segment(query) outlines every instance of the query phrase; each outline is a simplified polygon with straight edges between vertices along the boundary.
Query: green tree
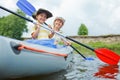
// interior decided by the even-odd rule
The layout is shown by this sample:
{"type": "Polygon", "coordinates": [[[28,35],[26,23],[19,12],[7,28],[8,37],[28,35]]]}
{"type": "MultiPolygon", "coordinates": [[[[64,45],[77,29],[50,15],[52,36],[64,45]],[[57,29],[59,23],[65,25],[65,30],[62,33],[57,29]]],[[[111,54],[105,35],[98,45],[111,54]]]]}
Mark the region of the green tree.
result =
{"type": "Polygon", "coordinates": [[[78,31],[78,35],[88,35],[88,30],[86,26],[84,25],[86,24],[81,24],[78,31]]]}
{"type": "MultiPolygon", "coordinates": [[[[23,32],[27,32],[28,31],[27,27],[26,22],[25,20],[18,17],[12,14],[9,15],[5,17],[0,18],[0,35],[8,37],[17,39],[21,40],[22,38],[21,37],[23,32]]],[[[21,14],[19,15],[25,16],[25,14],[19,10],[18,9],[16,13],[21,14]]]]}

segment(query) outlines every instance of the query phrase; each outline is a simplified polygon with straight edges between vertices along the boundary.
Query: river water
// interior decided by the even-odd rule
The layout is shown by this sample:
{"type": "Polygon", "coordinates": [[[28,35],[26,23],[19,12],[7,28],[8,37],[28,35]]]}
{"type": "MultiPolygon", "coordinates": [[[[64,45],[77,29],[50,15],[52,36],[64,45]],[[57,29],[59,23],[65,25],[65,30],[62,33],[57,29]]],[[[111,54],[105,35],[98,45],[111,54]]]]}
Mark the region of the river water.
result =
{"type": "MultiPolygon", "coordinates": [[[[84,60],[80,55],[76,54],[75,53],[73,61],[70,65],[70,67],[68,67],[68,69],[64,71],[62,71],[55,73],[45,76],[37,76],[24,78],[14,79],[10,79],[13,80],[120,80],[120,69],[118,65],[109,65],[104,63],[97,58],[96,57],[92,57],[95,60],[84,60]]],[[[90,57],[92,56],[88,56],[90,57]]]]}

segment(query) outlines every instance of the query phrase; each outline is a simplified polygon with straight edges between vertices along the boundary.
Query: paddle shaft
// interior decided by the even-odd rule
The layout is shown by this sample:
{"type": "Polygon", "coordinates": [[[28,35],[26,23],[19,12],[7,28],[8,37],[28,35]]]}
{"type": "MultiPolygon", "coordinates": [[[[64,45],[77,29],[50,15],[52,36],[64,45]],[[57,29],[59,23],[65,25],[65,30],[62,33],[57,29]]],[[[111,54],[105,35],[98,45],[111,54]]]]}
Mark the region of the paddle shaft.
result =
{"type": "MultiPolygon", "coordinates": [[[[94,49],[88,46],[77,41],[69,37],[66,37],[61,34],[58,32],[55,31],[53,32],[60,36],[64,38],[68,39],[74,42],[87,48],[93,51],[94,51],[94,49]]],[[[0,7],[0,8],[11,13],[15,15],[28,21],[34,23],[32,24],[36,24],[36,22],[33,22],[33,20],[27,18],[16,13],[1,6],[0,7]]],[[[42,26],[44,28],[50,31],[54,31],[52,29],[42,26]]],[[[46,22],[45,24],[47,25],[46,22]]]]}
{"type": "Polygon", "coordinates": [[[16,13],[3,7],[1,5],[0,8],[11,13],[15,15],[28,21],[33,23],[33,21],[27,18],[16,13]]]}
{"type": "Polygon", "coordinates": [[[87,58],[85,56],[81,54],[81,52],[77,50],[74,46],[70,45],[74,50],[78,53],[85,59],[87,58]]]}

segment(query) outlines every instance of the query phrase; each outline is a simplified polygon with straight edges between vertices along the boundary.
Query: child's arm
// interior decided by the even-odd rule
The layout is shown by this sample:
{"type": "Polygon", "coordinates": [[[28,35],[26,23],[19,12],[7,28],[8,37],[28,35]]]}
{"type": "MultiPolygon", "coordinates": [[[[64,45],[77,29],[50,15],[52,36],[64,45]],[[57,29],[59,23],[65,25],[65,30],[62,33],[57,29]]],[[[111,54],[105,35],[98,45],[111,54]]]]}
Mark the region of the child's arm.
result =
{"type": "Polygon", "coordinates": [[[69,46],[70,44],[71,46],[71,42],[65,39],[61,38],[61,39],[65,45],[69,46]]]}
{"type": "Polygon", "coordinates": [[[40,26],[38,24],[36,25],[35,26],[35,30],[31,35],[33,39],[36,39],[38,36],[40,30],[40,26]]]}
{"type": "Polygon", "coordinates": [[[49,28],[52,29],[51,25],[48,25],[49,28]]]}
{"type": "MultiPolygon", "coordinates": [[[[52,31],[51,32],[48,36],[50,38],[52,38],[53,37],[55,33],[52,31]]],[[[51,25],[48,25],[49,28],[52,29],[51,25]]]]}

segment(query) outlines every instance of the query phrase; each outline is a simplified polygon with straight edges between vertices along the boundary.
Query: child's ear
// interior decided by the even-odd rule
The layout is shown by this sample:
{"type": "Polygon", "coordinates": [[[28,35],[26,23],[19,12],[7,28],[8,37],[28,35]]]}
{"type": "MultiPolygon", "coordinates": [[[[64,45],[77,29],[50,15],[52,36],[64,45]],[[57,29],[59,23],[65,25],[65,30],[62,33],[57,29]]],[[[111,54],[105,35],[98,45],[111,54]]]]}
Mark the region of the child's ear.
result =
{"type": "Polygon", "coordinates": [[[38,18],[38,16],[36,16],[36,21],[38,18]]]}
{"type": "Polygon", "coordinates": [[[38,20],[38,15],[36,15],[36,20],[38,20]]]}

